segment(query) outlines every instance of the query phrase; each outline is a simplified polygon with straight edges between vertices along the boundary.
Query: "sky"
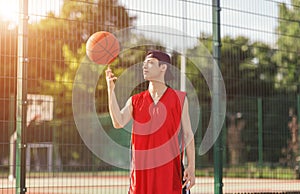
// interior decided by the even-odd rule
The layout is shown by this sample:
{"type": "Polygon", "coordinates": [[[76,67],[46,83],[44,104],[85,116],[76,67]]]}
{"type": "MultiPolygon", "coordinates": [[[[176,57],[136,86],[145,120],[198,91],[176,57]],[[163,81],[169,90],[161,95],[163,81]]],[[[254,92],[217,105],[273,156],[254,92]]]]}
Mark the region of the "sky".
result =
{"type": "MultiPolygon", "coordinates": [[[[63,1],[64,0],[28,0],[28,13],[33,17],[29,18],[30,23],[31,22],[46,15],[46,13],[47,13],[51,11],[58,15],[60,8],[60,7],[63,1]]],[[[0,14],[1,20],[8,21],[10,21],[12,29],[18,22],[19,4],[20,0],[0,0],[0,14]]]]}
{"type": "MultiPolygon", "coordinates": [[[[148,0],[120,0],[121,4],[127,7],[132,15],[136,15],[138,18],[136,25],[163,25],[180,30],[184,30],[188,35],[198,37],[202,33],[212,34],[212,7],[211,9],[212,0],[166,0],[162,1],[158,0],[152,0],[150,4],[148,0]],[[155,11],[155,15],[149,13],[155,11]],[[186,18],[187,20],[182,20],[182,18],[186,18]],[[161,6],[155,6],[159,4],[161,6]]],[[[221,36],[229,35],[235,37],[241,35],[248,37],[253,41],[261,41],[273,45],[276,43],[277,36],[276,36],[275,32],[277,24],[278,10],[278,2],[283,2],[289,4],[290,0],[220,0],[220,4],[222,8],[220,13],[221,17],[221,36]]]]}
{"type": "MultiPolygon", "coordinates": [[[[176,29],[176,30],[183,31],[188,35],[193,37],[197,37],[202,33],[212,34],[212,7],[211,9],[212,0],[150,0],[119,0],[120,4],[125,6],[129,11],[130,15],[137,16],[136,26],[147,25],[158,25],[176,29]]],[[[275,44],[277,38],[275,31],[277,25],[278,9],[277,2],[284,2],[289,4],[291,0],[220,0],[220,4],[222,8],[221,12],[221,36],[229,35],[235,37],[241,35],[248,37],[254,41],[262,41],[271,45],[275,44]]],[[[58,14],[64,0],[28,0],[29,8],[29,14],[35,16],[30,18],[30,22],[37,20],[50,11],[58,14]]],[[[2,19],[12,21],[12,26],[17,24],[19,5],[19,0],[0,0],[0,16],[2,19]]]]}

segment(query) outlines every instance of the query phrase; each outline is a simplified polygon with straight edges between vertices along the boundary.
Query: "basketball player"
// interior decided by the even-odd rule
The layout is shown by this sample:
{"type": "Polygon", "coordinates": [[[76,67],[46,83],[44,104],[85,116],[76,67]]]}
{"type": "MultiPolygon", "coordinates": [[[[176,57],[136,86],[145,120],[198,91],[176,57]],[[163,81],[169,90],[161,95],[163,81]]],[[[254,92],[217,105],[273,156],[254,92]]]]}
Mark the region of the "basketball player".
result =
{"type": "Polygon", "coordinates": [[[156,50],[147,52],[143,65],[143,75],[145,80],[149,81],[148,89],[129,98],[125,106],[120,110],[114,90],[115,86],[114,81],[117,79],[112,72],[109,66],[106,71],[106,77],[108,88],[109,111],[115,128],[122,128],[133,118],[131,142],[131,165],[129,194],[175,194],[188,193],[195,183],[195,153],[193,133],[191,128],[190,119],[188,111],[188,100],[185,92],[178,91],[171,88],[166,85],[165,81],[173,78],[169,68],[171,62],[169,54],[156,50]],[[188,164],[185,170],[183,169],[182,160],[182,151],[179,147],[183,147],[185,143],[188,164]],[[181,133],[184,138],[178,138],[181,133]]]}

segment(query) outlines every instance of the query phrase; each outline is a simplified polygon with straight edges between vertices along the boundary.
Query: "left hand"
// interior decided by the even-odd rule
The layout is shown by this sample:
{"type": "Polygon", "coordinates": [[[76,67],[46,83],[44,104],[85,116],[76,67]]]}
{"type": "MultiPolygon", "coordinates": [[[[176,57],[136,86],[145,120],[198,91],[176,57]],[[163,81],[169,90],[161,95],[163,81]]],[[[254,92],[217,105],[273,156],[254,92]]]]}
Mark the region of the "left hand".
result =
{"type": "Polygon", "coordinates": [[[195,169],[193,167],[189,167],[189,166],[184,170],[183,181],[184,179],[184,184],[182,186],[183,189],[187,184],[187,190],[190,190],[195,184],[195,169]]]}

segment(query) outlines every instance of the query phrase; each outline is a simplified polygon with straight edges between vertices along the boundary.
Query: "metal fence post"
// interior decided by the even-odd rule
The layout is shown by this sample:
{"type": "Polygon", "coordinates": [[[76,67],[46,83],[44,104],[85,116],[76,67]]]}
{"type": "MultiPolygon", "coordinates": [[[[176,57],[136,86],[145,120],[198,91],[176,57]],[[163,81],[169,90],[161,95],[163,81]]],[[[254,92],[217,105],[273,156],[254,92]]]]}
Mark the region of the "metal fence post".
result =
{"type": "Polygon", "coordinates": [[[195,134],[196,136],[195,143],[198,147],[199,145],[199,151],[197,155],[199,156],[197,157],[196,158],[196,164],[197,166],[195,167],[201,167],[202,163],[201,159],[202,155],[200,155],[200,147],[202,139],[202,110],[200,105],[199,110],[199,121],[196,134],[195,134]]]}
{"type": "MultiPolygon", "coordinates": [[[[257,101],[258,109],[258,163],[260,169],[263,165],[263,126],[262,109],[262,98],[258,98],[258,103],[257,101]]],[[[260,177],[261,175],[261,169],[260,171],[260,177]]]]}
{"type": "Polygon", "coordinates": [[[28,50],[28,31],[27,27],[28,23],[28,0],[19,0],[19,16],[18,39],[18,53],[17,76],[17,82],[16,117],[16,130],[17,134],[16,145],[16,193],[19,194],[19,193],[24,194],[26,191],[25,179],[26,173],[26,158],[25,160],[26,152],[25,135],[24,131],[26,128],[26,117],[27,95],[27,66],[28,60],[27,56],[28,50]]]}
{"type": "Polygon", "coordinates": [[[299,120],[300,122],[300,96],[298,93],[297,98],[297,114],[298,130],[298,153],[296,157],[297,158],[296,161],[297,168],[296,171],[297,175],[296,175],[298,180],[299,178],[300,180],[300,129],[299,129],[300,127],[299,122],[300,124],[299,120]]]}
{"type": "MultiPolygon", "coordinates": [[[[218,98],[219,82],[220,76],[217,70],[216,70],[220,65],[221,52],[220,19],[220,12],[221,10],[220,5],[220,1],[218,0],[214,0],[212,1],[212,5],[213,29],[213,55],[215,62],[216,60],[217,65],[214,65],[213,74],[213,90],[212,103],[213,119],[214,127],[213,125],[214,134],[214,136],[217,129],[215,124],[219,122],[219,113],[220,103],[218,98]]],[[[223,171],[222,162],[222,131],[217,138],[215,143],[214,146],[213,153],[214,151],[214,193],[217,194],[221,194],[223,185],[222,180],[222,169],[223,171]]]]}
{"type": "Polygon", "coordinates": [[[224,124],[222,130],[222,137],[221,135],[222,139],[221,137],[222,141],[221,139],[222,143],[222,153],[223,165],[221,166],[225,167],[223,166],[227,167],[228,163],[227,165],[227,152],[226,148],[227,140],[227,128],[226,124],[224,124]]]}

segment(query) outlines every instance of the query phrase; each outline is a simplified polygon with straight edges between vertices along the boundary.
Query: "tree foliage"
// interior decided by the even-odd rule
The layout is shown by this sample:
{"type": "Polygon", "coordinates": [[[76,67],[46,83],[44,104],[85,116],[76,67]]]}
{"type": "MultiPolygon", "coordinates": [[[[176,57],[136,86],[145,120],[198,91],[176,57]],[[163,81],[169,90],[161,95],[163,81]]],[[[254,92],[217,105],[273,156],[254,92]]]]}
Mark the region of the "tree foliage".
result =
{"type": "MultiPolygon", "coordinates": [[[[277,71],[275,63],[271,61],[274,54],[274,52],[267,44],[260,42],[252,42],[246,37],[238,37],[234,38],[227,36],[222,38],[221,57],[221,64],[220,68],[225,84],[228,99],[232,99],[236,96],[269,96],[274,90],[274,81],[277,71]]],[[[212,53],[212,37],[203,35],[199,40],[201,44],[189,50],[189,56],[198,55],[202,53],[206,53],[205,49],[212,53]]],[[[190,77],[192,81],[192,83],[197,82],[201,87],[205,87],[206,83],[197,79],[202,77],[201,72],[196,73],[196,72],[192,65],[189,61],[187,68],[188,73],[197,74],[190,77]]],[[[199,58],[200,61],[196,62],[200,64],[204,62],[204,59],[199,58]]],[[[209,98],[209,94],[205,94],[205,98],[209,98]]],[[[203,91],[201,88],[199,92],[203,91]]]]}
{"type": "Polygon", "coordinates": [[[300,79],[299,75],[300,71],[299,64],[300,58],[299,54],[300,50],[300,36],[299,38],[300,30],[300,22],[299,24],[300,16],[300,12],[299,8],[300,0],[291,0],[291,5],[289,6],[284,3],[280,4],[279,9],[279,24],[277,28],[277,32],[278,36],[277,44],[278,50],[275,55],[273,59],[278,67],[278,74],[275,81],[276,87],[279,89],[287,91],[293,91],[299,93],[300,89],[299,85],[300,79]]]}
{"type": "MultiPolygon", "coordinates": [[[[86,59],[85,50],[85,44],[89,36],[95,32],[104,30],[112,32],[129,26],[134,19],[130,17],[124,7],[119,5],[117,1],[113,0],[99,0],[99,2],[91,1],[85,1],[85,2],[66,0],[63,5],[59,16],[49,13],[47,17],[39,22],[29,26],[29,46],[30,67],[28,71],[29,80],[28,84],[31,93],[39,93],[52,95],[54,98],[54,113],[55,137],[54,141],[62,142],[62,146],[72,143],[82,143],[73,121],[72,104],[72,95],[73,85],[77,69],[84,59],[86,59]]],[[[85,160],[91,160],[87,150],[71,147],[63,151],[63,163],[67,163],[70,159],[76,162],[82,162],[85,160]]],[[[96,106],[102,105],[101,111],[106,111],[106,96],[104,92],[107,84],[103,83],[104,79],[99,79],[100,81],[97,87],[96,102],[96,106]]],[[[87,87],[81,88],[86,92],[93,92],[94,90],[87,87]]],[[[99,71],[104,69],[100,67],[90,71],[99,71]]]]}

